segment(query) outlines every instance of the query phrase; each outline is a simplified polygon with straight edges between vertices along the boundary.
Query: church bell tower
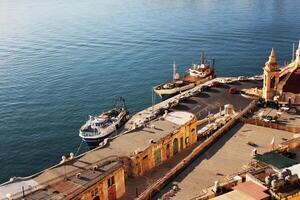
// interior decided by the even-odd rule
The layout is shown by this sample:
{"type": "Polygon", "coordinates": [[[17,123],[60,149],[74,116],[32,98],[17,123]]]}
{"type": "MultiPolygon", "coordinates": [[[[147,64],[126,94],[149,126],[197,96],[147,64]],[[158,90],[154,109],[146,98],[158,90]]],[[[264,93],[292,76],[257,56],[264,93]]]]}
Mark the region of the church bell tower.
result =
{"type": "Polygon", "coordinates": [[[278,75],[277,77],[278,71],[278,65],[276,62],[276,56],[275,51],[272,47],[272,50],[268,60],[265,64],[264,71],[264,80],[263,85],[262,96],[266,101],[271,100],[273,100],[273,98],[276,92],[276,89],[279,79],[278,75]]]}

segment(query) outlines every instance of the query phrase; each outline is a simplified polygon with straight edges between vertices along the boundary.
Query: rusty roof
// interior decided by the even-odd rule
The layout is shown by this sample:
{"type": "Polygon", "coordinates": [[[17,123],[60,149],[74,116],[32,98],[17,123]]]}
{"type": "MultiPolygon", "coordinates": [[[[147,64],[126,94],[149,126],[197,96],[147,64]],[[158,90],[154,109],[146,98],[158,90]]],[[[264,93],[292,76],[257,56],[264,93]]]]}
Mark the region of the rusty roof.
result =
{"type": "Polygon", "coordinates": [[[212,199],[215,200],[256,200],[253,197],[248,195],[248,194],[238,190],[234,190],[234,191],[229,192],[221,195],[214,198],[212,199]]]}
{"type": "Polygon", "coordinates": [[[269,197],[268,193],[263,192],[267,190],[267,188],[261,185],[259,185],[251,181],[246,181],[248,182],[241,183],[234,187],[232,188],[235,190],[241,191],[247,194],[253,198],[257,200],[265,199],[265,198],[269,197]]]}

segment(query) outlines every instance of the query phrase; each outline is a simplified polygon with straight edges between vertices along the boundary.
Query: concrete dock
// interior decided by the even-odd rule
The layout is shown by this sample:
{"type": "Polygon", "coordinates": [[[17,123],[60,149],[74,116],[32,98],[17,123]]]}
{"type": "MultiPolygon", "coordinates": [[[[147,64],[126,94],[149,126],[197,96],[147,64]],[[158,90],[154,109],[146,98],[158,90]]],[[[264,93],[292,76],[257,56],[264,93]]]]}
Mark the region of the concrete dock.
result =
{"type": "MultiPolygon", "coordinates": [[[[203,91],[199,92],[201,85],[191,90],[176,96],[138,113],[126,124],[124,133],[119,135],[115,138],[104,148],[98,148],[83,154],[63,164],[60,164],[29,177],[12,180],[11,183],[6,183],[0,187],[0,195],[4,195],[8,193],[16,193],[20,196],[22,193],[22,188],[25,188],[26,192],[38,191],[42,188],[51,187],[58,182],[65,183],[65,177],[70,177],[80,172],[83,173],[90,170],[91,166],[97,165],[106,159],[114,158],[118,161],[118,157],[134,155],[137,150],[141,151],[149,146],[149,140],[156,136],[158,139],[171,132],[179,128],[180,124],[178,120],[173,121],[167,120],[154,120],[150,118],[156,110],[163,108],[167,109],[172,113],[183,112],[194,114],[199,120],[205,117],[210,113],[216,113],[226,104],[232,104],[237,111],[241,110],[251,103],[251,99],[244,98],[239,94],[230,94],[227,90],[231,87],[235,87],[239,90],[244,88],[257,87],[261,86],[261,81],[250,80],[248,81],[236,81],[232,83],[223,84],[219,87],[208,88],[203,91]],[[140,128],[136,126],[144,120],[149,120],[154,128],[142,126],[140,128]],[[184,100],[178,101],[183,94],[189,96],[184,100]]],[[[183,151],[177,156],[164,163],[149,173],[148,181],[142,180],[142,182],[127,177],[127,187],[125,196],[134,197],[136,187],[140,188],[139,192],[141,192],[150,184],[164,176],[163,170],[166,172],[181,161],[180,156],[183,158],[191,152],[198,144],[194,144],[189,148],[183,151]],[[160,169],[156,175],[152,174],[158,169],[160,169]]],[[[57,197],[67,195],[63,190],[61,193],[54,193],[57,197]]],[[[67,191],[79,189],[71,184],[67,191]]],[[[221,79],[216,79],[205,84],[209,84],[212,82],[221,79]]],[[[187,117],[187,119],[183,119],[183,123],[191,117],[187,117]]],[[[184,116],[180,114],[179,118],[184,116]]],[[[140,178],[148,177],[146,175],[140,178]]]]}

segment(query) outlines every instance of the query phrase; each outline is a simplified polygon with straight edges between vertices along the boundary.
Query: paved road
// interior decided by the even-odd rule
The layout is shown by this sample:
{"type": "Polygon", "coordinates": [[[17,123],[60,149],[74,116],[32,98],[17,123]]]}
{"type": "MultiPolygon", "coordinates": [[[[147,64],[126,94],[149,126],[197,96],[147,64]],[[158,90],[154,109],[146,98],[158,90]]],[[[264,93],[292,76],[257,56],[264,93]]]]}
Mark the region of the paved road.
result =
{"type": "Polygon", "coordinates": [[[239,94],[230,94],[228,91],[230,87],[236,87],[238,90],[246,88],[261,87],[263,82],[259,81],[243,81],[241,82],[237,82],[229,84],[222,84],[221,86],[217,87],[210,88],[205,91],[198,94],[190,98],[179,104],[170,110],[176,110],[187,111],[191,112],[196,115],[198,119],[205,117],[209,113],[217,113],[222,105],[222,109],[225,104],[232,104],[237,112],[249,104],[252,100],[243,97],[239,94]]]}
{"type": "MultiPolygon", "coordinates": [[[[204,92],[192,97],[176,106],[171,110],[183,110],[188,111],[193,113],[200,119],[206,116],[208,112],[213,114],[219,112],[220,106],[224,106],[226,104],[232,104],[237,112],[247,106],[253,100],[242,97],[240,94],[230,94],[228,91],[230,87],[235,87],[239,90],[246,88],[258,87],[259,89],[262,85],[262,81],[242,81],[244,82],[239,82],[228,84],[223,84],[222,86],[218,87],[211,88],[204,92]]],[[[173,182],[179,181],[188,175],[188,172],[193,168],[199,164],[199,158],[194,161],[183,171],[175,178],[161,190],[161,192],[153,197],[153,199],[158,199],[161,195],[170,190],[173,182]]],[[[214,145],[210,148],[216,148],[218,152],[218,145],[214,145]]],[[[226,135],[225,141],[229,140],[231,137],[227,138],[226,135]]],[[[224,139],[217,142],[224,142],[224,139]]],[[[207,155],[201,155],[204,157],[207,155]]]]}

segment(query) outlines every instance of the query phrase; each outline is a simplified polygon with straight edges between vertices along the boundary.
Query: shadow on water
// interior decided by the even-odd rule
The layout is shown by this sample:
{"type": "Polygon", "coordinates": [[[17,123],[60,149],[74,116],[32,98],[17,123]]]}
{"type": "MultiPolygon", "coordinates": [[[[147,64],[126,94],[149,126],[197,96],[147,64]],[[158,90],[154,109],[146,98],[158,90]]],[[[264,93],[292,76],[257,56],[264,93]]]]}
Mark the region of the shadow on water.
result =
{"type": "MultiPolygon", "coordinates": [[[[152,199],[156,199],[161,198],[162,195],[167,192],[171,190],[174,183],[180,182],[182,181],[204,160],[206,159],[208,160],[214,156],[237,132],[242,126],[241,122],[240,124],[235,125],[231,130],[221,137],[214,143],[203,151],[200,155],[196,157],[190,165],[189,165],[167,184],[160,192],[155,195],[152,199]]],[[[214,173],[218,174],[220,173],[216,172],[214,173]]],[[[201,189],[203,188],[199,188],[199,192],[201,189]]],[[[213,185],[213,183],[210,184],[213,185]]]]}

